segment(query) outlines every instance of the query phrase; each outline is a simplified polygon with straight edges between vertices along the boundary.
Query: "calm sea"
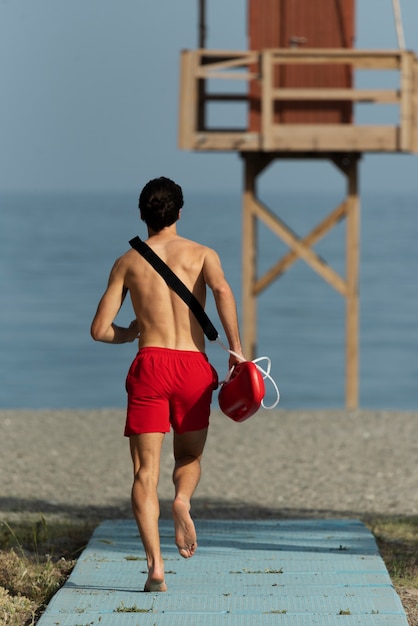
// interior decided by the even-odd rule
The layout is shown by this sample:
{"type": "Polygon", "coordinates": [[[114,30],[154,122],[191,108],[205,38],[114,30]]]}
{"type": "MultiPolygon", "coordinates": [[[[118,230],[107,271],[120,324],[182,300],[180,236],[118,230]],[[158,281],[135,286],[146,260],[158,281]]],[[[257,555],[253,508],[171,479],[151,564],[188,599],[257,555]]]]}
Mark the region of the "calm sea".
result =
{"type": "MultiPolygon", "coordinates": [[[[125,406],[124,380],[135,351],[135,344],[113,346],[92,342],[88,329],[114,260],[128,248],[128,240],[137,233],[145,237],[144,225],[138,220],[136,194],[18,194],[1,196],[0,225],[0,408],[88,408],[125,406]]],[[[418,194],[371,195],[362,196],[361,270],[360,405],[365,408],[418,409],[418,209],[418,194]]],[[[300,260],[287,273],[263,292],[258,301],[258,356],[267,355],[272,359],[272,373],[280,388],[282,408],[343,407],[344,401],[345,300],[300,260]]],[[[239,309],[241,300],[241,201],[238,191],[236,195],[208,194],[188,194],[178,232],[215,248],[220,253],[228,279],[236,293],[239,309]]],[[[302,237],[343,199],[335,195],[298,193],[263,197],[265,203],[302,237]]],[[[345,271],[345,225],[344,221],[314,249],[342,275],[345,271]]],[[[286,249],[266,228],[259,226],[259,275],[275,263],[286,249]]],[[[227,370],[227,356],[217,344],[208,346],[208,355],[222,378],[227,370]]],[[[127,323],[134,317],[127,301],[119,315],[119,324],[127,323]]],[[[221,329],[211,298],[207,310],[215,325],[221,329]]]]}

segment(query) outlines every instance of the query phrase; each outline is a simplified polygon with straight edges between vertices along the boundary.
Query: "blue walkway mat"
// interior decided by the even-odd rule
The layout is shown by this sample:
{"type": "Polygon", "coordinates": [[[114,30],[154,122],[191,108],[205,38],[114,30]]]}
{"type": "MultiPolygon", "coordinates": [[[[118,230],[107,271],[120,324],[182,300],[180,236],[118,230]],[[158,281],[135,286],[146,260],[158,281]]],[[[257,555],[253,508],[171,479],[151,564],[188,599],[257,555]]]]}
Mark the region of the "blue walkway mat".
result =
{"type": "Polygon", "coordinates": [[[408,626],[406,615],[370,532],[356,520],[196,521],[199,550],[193,558],[185,560],[180,557],[174,544],[172,523],[164,520],[159,523],[168,589],[167,593],[144,593],[142,589],[147,576],[146,565],[135,522],[124,520],[103,522],[96,530],[64,587],[57,592],[39,621],[38,626],[260,626],[268,625],[285,626],[408,626]]]}

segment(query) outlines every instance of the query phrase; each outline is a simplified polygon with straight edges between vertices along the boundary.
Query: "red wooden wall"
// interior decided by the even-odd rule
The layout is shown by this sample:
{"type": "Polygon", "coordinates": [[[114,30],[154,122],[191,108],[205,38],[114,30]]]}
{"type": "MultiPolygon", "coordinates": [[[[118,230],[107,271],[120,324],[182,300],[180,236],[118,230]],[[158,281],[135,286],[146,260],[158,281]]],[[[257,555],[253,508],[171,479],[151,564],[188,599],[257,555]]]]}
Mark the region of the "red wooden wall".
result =
{"type": "MultiPolygon", "coordinates": [[[[248,29],[249,49],[303,47],[310,48],[353,48],[354,38],[354,22],[355,0],[248,0],[248,29]]],[[[296,87],[315,88],[334,87],[347,88],[352,87],[352,73],[350,67],[339,65],[283,65],[275,72],[275,86],[280,87],[296,87]]],[[[290,101],[277,104],[275,108],[275,123],[314,124],[331,123],[335,124],[350,123],[352,119],[352,102],[304,102],[290,101]]],[[[257,131],[260,127],[260,89],[258,81],[253,81],[250,88],[251,103],[250,110],[250,130],[257,131]]]]}

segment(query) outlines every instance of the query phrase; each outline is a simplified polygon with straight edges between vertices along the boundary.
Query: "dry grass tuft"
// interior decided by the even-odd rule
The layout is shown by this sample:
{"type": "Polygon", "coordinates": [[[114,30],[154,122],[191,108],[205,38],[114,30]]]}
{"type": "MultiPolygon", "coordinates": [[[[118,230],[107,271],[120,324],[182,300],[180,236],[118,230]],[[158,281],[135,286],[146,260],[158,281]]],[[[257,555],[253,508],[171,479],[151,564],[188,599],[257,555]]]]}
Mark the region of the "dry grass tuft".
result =
{"type": "Polygon", "coordinates": [[[9,592],[12,596],[19,597],[25,597],[36,603],[42,603],[46,597],[52,597],[74,565],[75,561],[62,558],[55,562],[49,554],[42,558],[18,553],[13,549],[3,552],[0,561],[0,585],[9,592]]]}
{"type": "Polygon", "coordinates": [[[405,610],[410,626],[418,626],[418,516],[403,518],[377,518],[369,520],[368,524],[375,537],[381,555],[385,563],[391,578],[405,610]]]}
{"type": "Polygon", "coordinates": [[[56,523],[51,527],[47,527],[46,520],[42,517],[36,521],[27,520],[11,525],[4,521],[0,523],[0,623],[6,626],[32,626],[56,591],[62,586],[74,567],[77,553],[82,550],[92,531],[93,525],[70,523],[56,523]]]}
{"type": "Polygon", "coordinates": [[[407,518],[389,518],[375,519],[371,525],[371,529],[375,537],[382,557],[388,569],[392,580],[396,586],[402,587],[406,587],[418,590],[418,517],[411,517],[407,518]]]}
{"type": "Polygon", "coordinates": [[[0,623],[9,626],[22,626],[22,624],[31,625],[35,623],[35,617],[37,606],[37,604],[25,597],[19,596],[11,596],[7,590],[0,586],[0,623]]]}

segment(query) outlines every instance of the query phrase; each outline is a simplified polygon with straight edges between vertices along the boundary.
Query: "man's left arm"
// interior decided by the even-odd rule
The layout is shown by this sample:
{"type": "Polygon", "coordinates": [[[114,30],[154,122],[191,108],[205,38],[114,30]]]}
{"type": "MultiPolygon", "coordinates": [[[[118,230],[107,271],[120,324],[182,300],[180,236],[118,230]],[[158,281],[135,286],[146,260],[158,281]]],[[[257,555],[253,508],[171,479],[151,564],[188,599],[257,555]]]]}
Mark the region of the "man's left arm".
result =
{"type": "Polygon", "coordinates": [[[124,284],[125,273],[122,260],[118,259],[115,263],[110,274],[107,288],[100,301],[91,325],[91,335],[94,340],[109,343],[117,344],[135,341],[138,336],[138,325],[137,320],[133,320],[128,327],[122,327],[115,324],[114,321],[122,305],[127,293],[127,289],[124,284]]]}

